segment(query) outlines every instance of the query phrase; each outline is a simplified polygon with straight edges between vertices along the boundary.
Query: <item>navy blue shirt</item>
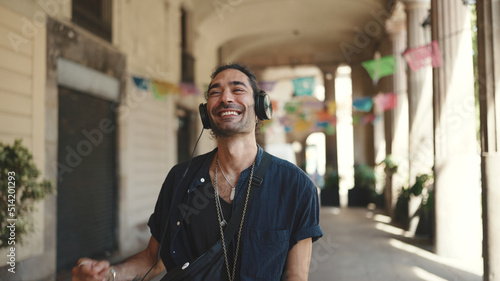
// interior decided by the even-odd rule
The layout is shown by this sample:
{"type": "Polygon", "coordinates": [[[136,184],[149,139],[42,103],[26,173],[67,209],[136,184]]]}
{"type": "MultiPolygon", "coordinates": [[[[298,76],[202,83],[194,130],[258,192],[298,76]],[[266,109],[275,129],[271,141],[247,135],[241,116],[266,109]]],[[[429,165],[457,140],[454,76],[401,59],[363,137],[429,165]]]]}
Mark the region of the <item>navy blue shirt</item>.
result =
{"type": "MultiPolygon", "coordinates": [[[[281,280],[288,252],[298,241],[309,238],[315,241],[323,235],[319,222],[319,206],[317,188],[305,173],[294,164],[273,156],[261,186],[256,188],[254,197],[248,204],[242,232],[237,267],[237,280],[281,280]]],[[[214,197],[199,191],[203,185],[211,184],[209,172],[210,164],[217,150],[194,158],[184,178],[182,177],[189,163],[182,163],[173,167],[162,186],[154,211],[148,223],[153,237],[161,243],[161,256],[167,270],[191,262],[197,257],[192,248],[188,237],[193,237],[192,233],[187,233],[186,223],[196,214],[212,211],[208,203],[214,197]],[[166,226],[168,215],[170,218],[166,226]]],[[[233,211],[246,194],[251,167],[247,167],[240,175],[232,207],[233,211]]],[[[259,146],[255,166],[259,165],[263,151],[259,146]]],[[[213,232],[219,232],[218,224],[214,224],[213,232]]]]}

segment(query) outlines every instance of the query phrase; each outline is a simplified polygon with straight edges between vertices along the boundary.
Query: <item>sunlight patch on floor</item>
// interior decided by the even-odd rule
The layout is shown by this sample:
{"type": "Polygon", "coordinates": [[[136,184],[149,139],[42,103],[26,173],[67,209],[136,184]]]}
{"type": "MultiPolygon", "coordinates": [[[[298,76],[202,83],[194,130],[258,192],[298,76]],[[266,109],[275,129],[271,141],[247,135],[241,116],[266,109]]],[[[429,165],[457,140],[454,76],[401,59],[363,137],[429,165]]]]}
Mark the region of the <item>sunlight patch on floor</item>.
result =
{"type": "Polygon", "coordinates": [[[481,260],[473,261],[464,261],[446,258],[442,257],[430,252],[412,245],[408,244],[396,239],[390,239],[389,244],[395,248],[408,252],[434,262],[439,263],[445,265],[477,275],[482,276],[483,273],[481,260]]]}
{"type": "Polygon", "coordinates": [[[440,277],[425,270],[421,268],[416,267],[412,267],[412,271],[414,272],[417,277],[422,278],[422,280],[431,281],[447,281],[447,280],[440,277]]]}

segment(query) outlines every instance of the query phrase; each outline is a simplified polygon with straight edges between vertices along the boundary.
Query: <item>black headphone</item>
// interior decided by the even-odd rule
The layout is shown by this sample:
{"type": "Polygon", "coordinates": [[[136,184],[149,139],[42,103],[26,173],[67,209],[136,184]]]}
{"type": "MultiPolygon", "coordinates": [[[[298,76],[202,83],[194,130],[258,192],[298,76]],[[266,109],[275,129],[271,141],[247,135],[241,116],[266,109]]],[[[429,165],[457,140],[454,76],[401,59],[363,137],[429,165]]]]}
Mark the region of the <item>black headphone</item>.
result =
{"type": "MultiPolygon", "coordinates": [[[[260,90],[258,94],[255,97],[255,112],[259,120],[267,120],[271,119],[273,110],[271,100],[268,94],[264,90],[260,90]]],[[[207,109],[207,103],[203,103],[199,105],[199,111],[203,126],[204,129],[210,129],[211,127],[210,121],[207,109]]]]}

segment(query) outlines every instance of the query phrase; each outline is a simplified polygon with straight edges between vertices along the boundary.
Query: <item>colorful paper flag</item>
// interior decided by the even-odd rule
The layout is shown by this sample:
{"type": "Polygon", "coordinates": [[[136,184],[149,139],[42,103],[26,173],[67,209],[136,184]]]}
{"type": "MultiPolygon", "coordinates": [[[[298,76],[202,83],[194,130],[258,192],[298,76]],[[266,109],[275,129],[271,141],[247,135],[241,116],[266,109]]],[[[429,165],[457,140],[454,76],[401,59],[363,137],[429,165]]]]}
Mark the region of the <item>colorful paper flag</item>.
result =
{"type": "Polygon", "coordinates": [[[302,106],[306,108],[318,111],[318,110],[322,110],[324,107],[324,102],[311,100],[305,100],[307,101],[302,101],[302,106]]]}
{"type": "Polygon", "coordinates": [[[335,120],[335,115],[331,115],[328,111],[324,110],[323,111],[319,111],[316,113],[316,117],[319,122],[326,122],[335,120]]]}
{"type": "Polygon", "coordinates": [[[278,109],[279,104],[277,100],[271,100],[271,106],[272,104],[273,111],[277,111],[278,109]]]}
{"type": "Polygon", "coordinates": [[[290,127],[292,123],[288,117],[286,116],[284,116],[280,118],[279,117],[279,121],[281,125],[286,127],[290,127]]]}
{"type": "Polygon", "coordinates": [[[300,132],[305,131],[311,128],[312,124],[312,123],[307,121],[301,120],[300,120],[296,122],[294,127],[295,131],[296,131],[300,132]]]}
{"type": "Polygon", "coordinates": [[[302,78],[297,78],[292,80],[292,81],[294,88],[294,92],[296,96],[312,96],[315,86],[315,81],[314,77],[300,77],[302,78]]]}
{"type": "Polygon", "coordinates": [[[407,49],[403,54],[403,56],[407,62],[410,67],[412,71],[416,71],[421,68],[430,64],[435,68],[442,66],[442,59],[438,41],[434,40],[429,44],[423,46],[407,49]]]}
{"type": "Polygon", "coordinates": [[[166,95],[171,94],[179,94],[180,90],[178,86],[174,84],[166,82],[155,80],[153,81],[152,82],[152,89],[154,94],[157,99],[163,99],[166,95]]]}
{"type": "Polygon", "coordinates": [[[316,125],[318,128],[326,128],[330,125],[329,122],[317,122],[316,125]]]}
{"type": "Polygon", "coordinates": [[[397,94],[393,93],[385,93],[383,94],[377,94],[373,99],[373,100],[375,107],[375,111],[378,113],[393,109],[397,104],[397,94]]]}
{"type": "Polygon", "coordinates": [[[364,98],[362,98],[354,100],[353,103],[353,107],[356,109],[360,111],[368,112],[372,109],[373,105],[373,101],[372,98],[368,97],[364,98]]]}
{"type": "Polygon", "coordinates": [[[136,87],[141,90],[148,90],[148,80],[144,78],[133,76],[132,77],[133,81],[136,87]]]}
{"type": "Polygon", "coordinates": [[[259,88],[265,91],[266,92],[271,92],[274,88],[274,87],[277,82],[275,81],[262,81],[258,83],[259,88]]]}
{"type": "Polygon", "coordinates": [[[184,96],[196,95],[200,95],[201,93],[197,86],[193,83],[181,82],[179,86],[181,94],[184,96]]]}
{"type": "Polygon", "coordinates": [[[284,108],[287,113],[294,113],[300,108],[301,104],[301,102],[300,101],[296,101],[292,100],[293,101],[286,102],[284,108]]]}
{"type": "Polygon", "coordinates": [[[362,118],[361,123],[362,124],[369,124],[373,123],[373,121],[378,117],[374,114],[370,113],[371,114],[368,114],[362,118]]]}
{"type": "Polygon", "coordinates": [[[335,115],[336,113],[336,109],[337,107],[335,101],[329,101],[327,105],[327,109],[329,114],[331,115],[335,115]]]}
{"type": "Polygon", "coordinates": [[[385,56],[379,59],[362,62],[362,66],[366,69],[368,73],[373,80],[378,80],[379,78],[391,75],[395,72],[396,68],[396,58],[392,55],[388,55],[390,56],[385,56]]]}
{"type": "Polygon", "coordinates": [[[330,125],[325,129],[325,133],[328,135],[334,135],[336,131],[336,130],[335,126],[330,125]]]}
{"type": "Polygon", "coordinates": [[[352,124],[354,125],[358,125],[361,121],[361,116],[357,115],[353,115],[352,118],[352,124]]]}

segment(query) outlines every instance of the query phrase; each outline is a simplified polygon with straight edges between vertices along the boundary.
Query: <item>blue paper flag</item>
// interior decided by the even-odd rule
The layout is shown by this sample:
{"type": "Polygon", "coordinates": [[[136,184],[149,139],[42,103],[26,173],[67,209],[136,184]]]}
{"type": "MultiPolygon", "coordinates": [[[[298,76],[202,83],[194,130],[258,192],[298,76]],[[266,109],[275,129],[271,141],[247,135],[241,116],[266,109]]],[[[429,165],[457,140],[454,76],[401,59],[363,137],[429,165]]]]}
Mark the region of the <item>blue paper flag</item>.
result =
{"type": "Polygon", "coordinates": [[[300,77],[302,78],[297,78],[292,80],[292,82],[294,87],[294,91],[296,96],[303,96],[307,95],[308,96],[312,96],[315,86],[315,81],[314,77],[300,77]]]}
{"type": "Polygon", "coordinates": [[[138,77],[132,76],[133,80],[134,83],[137,88],[141,90],[148,90],[148,83],[147,79],[138,77]]]}
{"type": "Polygon", "coordinates": [[[353,107],[358,110],[361,111],[368,112],[372,109],[373,105],[373,103],[372,98],[368,97],[359,99],[353,101],[353,107]]]}

